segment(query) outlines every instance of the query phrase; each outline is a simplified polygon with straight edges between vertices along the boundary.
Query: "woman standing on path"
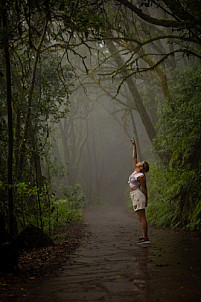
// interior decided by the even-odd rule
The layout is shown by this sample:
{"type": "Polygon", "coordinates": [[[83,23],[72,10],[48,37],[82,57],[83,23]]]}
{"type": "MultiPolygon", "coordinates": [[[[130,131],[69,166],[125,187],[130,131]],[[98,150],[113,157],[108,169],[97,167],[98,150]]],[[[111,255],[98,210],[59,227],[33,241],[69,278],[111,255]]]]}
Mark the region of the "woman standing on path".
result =
{"type": "Polygon", "coordinates": [[[149,171],[149,165],[146,161],[138,162],[137,161],[137,157],[136,144],[134,138],[134,137],[130,140],[133,145],[133,154],[134,172],[130,175],[128,183],[129,183],[130,191],[130,195],[134,210],[137,214],[139,218],[141,224],[142,230],[142,237],[136,242],[139,244],[150,243],[148,236],[148,227],[146,218],[145,209],[147,206],[148,198],[147,193],[146,180],[145,173],[149,171]],[[141,185],[142,190],[141,192],[140,187],[141,185]]]}

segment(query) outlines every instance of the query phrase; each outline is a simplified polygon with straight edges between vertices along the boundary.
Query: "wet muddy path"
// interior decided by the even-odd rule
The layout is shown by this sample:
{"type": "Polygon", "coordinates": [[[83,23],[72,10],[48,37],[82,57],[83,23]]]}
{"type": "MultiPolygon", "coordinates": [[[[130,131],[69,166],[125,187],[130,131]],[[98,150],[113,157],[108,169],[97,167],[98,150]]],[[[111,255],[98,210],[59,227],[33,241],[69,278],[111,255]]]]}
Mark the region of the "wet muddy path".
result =
{"type": "Polygon", "coordinates": [[[139,223],[136,215],[130,213],[125,207],[117,206],[85,210],[85,215],[86,231],[90,233],[90,236],[86,238],[81,246],[70,257],[69,263],[65,263],[57,276],[45,280],[40,284],[36,284],[27,297],[15,301],[60,302],[75,301],[79,302],[86,301],[113,301],[117,302],[166,301],[176,302],[181,301],[201,301],[201,242],[200,238],[181,232],[177,232],[158,230],[151,228],[149,233],[151,241],[150,247],[138,247],[135,242],[141,234],[139,223]]]}

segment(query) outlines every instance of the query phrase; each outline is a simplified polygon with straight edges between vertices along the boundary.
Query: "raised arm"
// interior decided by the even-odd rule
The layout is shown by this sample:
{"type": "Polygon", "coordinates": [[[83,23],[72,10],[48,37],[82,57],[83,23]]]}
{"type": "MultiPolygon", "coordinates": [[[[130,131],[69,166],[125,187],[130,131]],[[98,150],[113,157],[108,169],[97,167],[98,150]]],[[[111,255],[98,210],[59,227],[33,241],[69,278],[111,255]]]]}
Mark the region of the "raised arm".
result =
{"type": "Polygon", "coordinates": [[[136,167],[137,161],[137,157],[136,144],[134,138],[134,137],[130,139],[130,140],[133,145],[133,156],[134,170],[136,167]]]}

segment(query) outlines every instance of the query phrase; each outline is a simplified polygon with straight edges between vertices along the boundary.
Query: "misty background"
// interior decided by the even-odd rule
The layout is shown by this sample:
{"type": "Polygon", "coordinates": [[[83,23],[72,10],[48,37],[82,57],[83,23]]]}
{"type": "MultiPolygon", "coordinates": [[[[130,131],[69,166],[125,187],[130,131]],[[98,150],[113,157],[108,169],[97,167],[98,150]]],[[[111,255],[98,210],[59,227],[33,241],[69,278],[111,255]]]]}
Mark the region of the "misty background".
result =
{"type": "MultiPolygon", "coordinates": [[[[102,92],[100,88],[94,85],[94,87],[85,89],[81,87],[70,96],[71,108],[65,119],[61,120],[59,125],[56,130],[56,134],[53,136],[54,148],[54,155],[58,164],[65,168],[64,179],[64,184],[72,185],[80,184],[90,203],[113,202],[122,202],[126,200],[128,188],[128,177],[133,171],[132,146],[129,140],[134,134],[131,120],[127,117],[124,117],[125,114],[121,107],[110,97],[102,92]]],[[[149,159],[151,143],[147,135],[138,113],[135,110],[134,117],[136,123],[136,127],[140,137],[140,143],[139,147],[143,156],[149,159]]],[[[56,181],[58,185],[60,180],[56,181]]]]}

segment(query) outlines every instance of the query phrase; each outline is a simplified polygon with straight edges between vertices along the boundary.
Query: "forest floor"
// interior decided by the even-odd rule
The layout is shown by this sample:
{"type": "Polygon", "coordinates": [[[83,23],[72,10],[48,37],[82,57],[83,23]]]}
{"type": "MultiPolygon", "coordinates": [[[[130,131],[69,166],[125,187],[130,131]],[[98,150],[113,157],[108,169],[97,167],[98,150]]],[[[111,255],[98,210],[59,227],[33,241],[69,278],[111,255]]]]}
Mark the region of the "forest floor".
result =
{"type": "Polygon", "coordinates": [[[101,208],[94,208],[85,210],[84,217],[84,225],[75,227],[71,234],[67,243],[62,243],[44,250],[34,251],[24,255],[20,261],[21,269],[19,276],[14,276],[8,280],[1,279],[1,290],[0,301],[48,302],[81,301],[149,302],[155,301],[168,302],[185,302],[189,301],[194,302],[200,301],[201,293],[201,259],[200,255],[201,247],[200,235],[179,231],[155,229],[151,227],[149,231],[151,243],[145,247],[136,245],[136,241],[141,234],[139,222],[136,215],[132,213],[124,206],[111,205],[101,208]]]}
{"type": "Polygon", "coordinates": [[[65,227],[59,229],[53,246],[41,248],[30,250],[24,250],[20,251],[19,262],[19,268],[16,272],[12,273],[6,273],[0,272],[0,302],[9,299],[9,297],[17,298],[19,296],[26,296],[26,294],[32,284],[34,280],[40,281],[49,276],[55,275],[60,267],[67,261],[74,250],[80,245],[82,241],[87,235],[84,231],[84,224],[78,224],[76,225],[69,225],[65,227]]]}

